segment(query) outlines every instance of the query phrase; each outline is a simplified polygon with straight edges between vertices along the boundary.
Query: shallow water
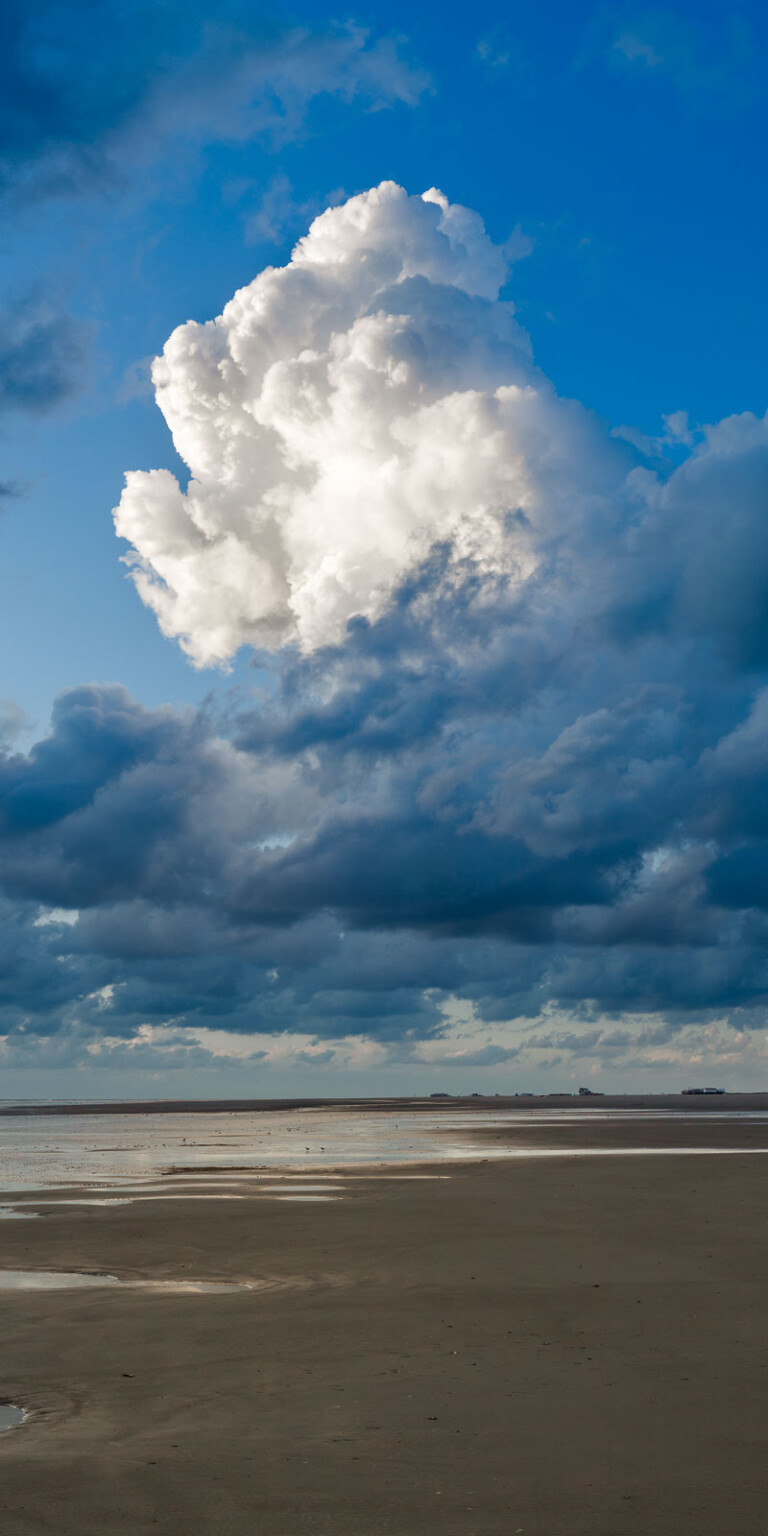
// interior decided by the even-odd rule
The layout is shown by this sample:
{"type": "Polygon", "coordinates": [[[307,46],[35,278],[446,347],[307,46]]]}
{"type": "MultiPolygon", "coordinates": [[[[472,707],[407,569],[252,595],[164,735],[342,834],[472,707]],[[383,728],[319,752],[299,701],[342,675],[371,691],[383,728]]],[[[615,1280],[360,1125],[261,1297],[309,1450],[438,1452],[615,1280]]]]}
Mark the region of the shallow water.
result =
{"type": "Polygon", "coordinates": [[[116,1276],[71,1272],[9,1270],[1,1270],[0,1275],[0,1289],[7,1290],[31,1289],[36,1290],[88,1288],[120,1285],[116,1276]]]}
{"type": "Polygon", "coordinates": [[[14,1428],[18,1426],[23,1422],[25,1415],[24,1410],[16,1405],[5,1403],[0,1403],[0,1432],[14,1428]]]}
{"type": "Polygon", "coordinates": [[[0,1290],[60,1290],[106,1288],[117,1287],[186,1293],[214,1293],[218,1294],[255,1289],[255,1285],[243,1282],[209,1282],[186,1280],[145,1280],[123,1279],[113,1275],[72,1271],[0,1270],[0,1290]]]}
{"type": "MultiPolygon", "coordinates": [[[[713,1124],[714,1115],[651,1110],[620,1111],[593,1108],[568,1110],[482,1110],[383,1112],[373,1113],[308,1110],[274,1111],[258,1113],[102,1115],[54,1119],[38,1116],[0,1120],[0,1188],[21,1192],[92,1188],[93,1196],[166,1194],[161,1177],[173,1170],[175,1193],[212,1187],[221,1194],[255,1178],[274,1178],[278,1170],[330,1172],[343,1168],[362,1172],[375,1166],[532,1156],[577,1156],[573,1148],[482,1145],[471,1136],[475,1130],[581,1126],[587,1138],[591,1125],[608,1122],[643,1125],[648,1121],[684,1121],[690,1132],[690,1151],[722,1154],[726,1149],[696,1147],[698,1125],[713,1124]]],[[[763,1124],[768,1117],[765,1112],[717,1111],[717,1121],[763,1124]]],[[[667,1155],[667,1149],[638,1147],[606,1150],[606,1155],[667,1155]]]]}

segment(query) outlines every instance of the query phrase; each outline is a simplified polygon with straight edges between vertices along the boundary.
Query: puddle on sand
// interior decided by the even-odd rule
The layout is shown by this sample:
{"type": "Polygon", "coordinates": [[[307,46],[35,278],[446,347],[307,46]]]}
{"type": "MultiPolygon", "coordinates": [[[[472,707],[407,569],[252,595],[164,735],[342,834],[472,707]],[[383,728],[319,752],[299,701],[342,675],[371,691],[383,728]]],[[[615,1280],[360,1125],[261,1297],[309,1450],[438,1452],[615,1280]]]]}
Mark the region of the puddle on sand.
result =
{"type": "Polygon", "coordinates": [[[0,1290],[41,1290],[120,1287],[124,1288],[169,1291],[180,1293],[225,1293],[255,1289],[259,1286],[243,1282],[201,1282],[189,1280],[122,1280],[114,1275],[69,1271],[60,1272],[50,1271],[0,1270],[0,1290]]]}
{"type": "Polygon", "coordinates": [[[73,1288],[120,1285],[119,1280],[115,1276],[71,1272],[4,1270],[0,1272],[0,1289],[46,1289],[73,1288]]]}
{"type": "Polygon", "coordinates": [[[120,1206],[132,1203],[128,1200],[119,1198],[73,1197],[56,1199],[34,1199],[18,1203],[17,1205],[0,1207],[0,1215],[35,1215],[36,1211],[29,1211],[21,1207],[32,1206],[37,1207],[41,1206],[52,1207],[68,1205],[120,1206]]]}
{"type": "Polygon", "coordinates": [[[151,1201],[170,1200],[203,1199],[240,1200],[247,1197],[223,1193],[216,1197],[191,1193],[170,1191],[157,1195],[137,1195],[126,1198],[71,1197],[52,1199],[34,1199],[24,1202],[24,1205],[33,1205],[36,1209],[32,1211],[21,1208],[21,1201],[18,1207],[9,1206],[0,1208],[0,1218],[16,1216],[22,1217],[38,1215],[37,1207],[47,1207],[54,1211],[58,1207],[70,1206],[93,1207],[121,1207],[151,1201]]]}
{"type": "Polygon", "coordinates": [[[340,1199],[337,1195],[329,1194],[305,1194],[285,1192],[276,1192],[272,1194],[271,1198],[278,1201],[300,1203],[314,1203],[329,1202],[340,1199]]]}
{"type": "Polygon", "coordinates": [[[25,1415],[24,1410],[16,1405],[7,1403],[0,1403],[0,1432],[11,1429],[18,1426],[23,1422],[25,1415]]]}
{"type": "Polygon", "coordinates": [[[242,1200],[248,1197],[243,1195],[224,1192],[210,1192],[202,1193],[168,1190],[157,1194],[147,1194],[141,1193],[134,1195],[131,1199],[118,1202],[100,1202],[104,1203],[121,1203],[125,1204],[144,1203],[172,1200],[205,1200],[209,1201],[242,1200]]]}
{"type": "Polygon", "coordinates": [[[18,1209],[13,1206],[0,1206],[0,1219],[35,1219],[36,1212],[18,1209]]]}

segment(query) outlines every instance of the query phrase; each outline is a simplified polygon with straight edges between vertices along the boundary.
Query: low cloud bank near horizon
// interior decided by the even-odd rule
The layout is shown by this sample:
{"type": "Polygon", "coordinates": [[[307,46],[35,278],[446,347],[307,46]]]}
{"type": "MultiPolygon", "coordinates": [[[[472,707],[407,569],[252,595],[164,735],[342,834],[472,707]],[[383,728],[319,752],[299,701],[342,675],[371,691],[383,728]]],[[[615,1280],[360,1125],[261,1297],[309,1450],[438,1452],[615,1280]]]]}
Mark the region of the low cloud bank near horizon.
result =
{"type": "Polygon", "coordinates": [[[6,751],[0,762],[4,974],[0,1019],[16,1049],[45,1033],[118,1049],[210,1051],[212,1038],[296,1039],[306,1054],[355,1040],[387,1060],[513,1062],[537,1032],[548,1059],[661,1064],[695,1058],[697,1031],[719,1059],[759,1060],[768,998],[768,420],[745,413],[694,431],[674,412],[663,440],[617,435],[540,374],[506,294],[506,261],[473,212],[386,183],[319,217],[285,268],[264,271],[212,323],[181,326],[154,367],[157,397],[191,477],[184,489],[168,471],[132,471],[116,519],[140,596],[197,665],[225,664],[242,645],[252,646],[271,686],[210,699],[203,710],[146,709],[117,685],[74,688],[58,700],[50,734],[26,755],[6,751]]]}

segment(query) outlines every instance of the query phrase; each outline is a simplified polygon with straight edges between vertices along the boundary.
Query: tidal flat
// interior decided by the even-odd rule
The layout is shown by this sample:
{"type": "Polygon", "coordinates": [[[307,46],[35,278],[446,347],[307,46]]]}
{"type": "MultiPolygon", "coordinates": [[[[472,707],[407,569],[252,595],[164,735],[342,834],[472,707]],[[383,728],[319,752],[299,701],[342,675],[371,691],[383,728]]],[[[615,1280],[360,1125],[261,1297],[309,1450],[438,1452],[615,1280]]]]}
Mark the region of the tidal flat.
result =
{"type": "MultiPolygon", "coordinates": [[[[128,1170],[120,1167],[121,1202],[105,1204],[92,1166],[85,1185],[57,1183],[38,1204],[41,1220],[3,1224],[0,1267],[8,1271],[117,1277],[123,1284],[0,1290],[0,1400],[16,1408],[12,1426],[0,1438],[0,1511],[4,1536],[147,1536],[189,1536],[516,1536],[763,1536],[768,1488],[765,1421],[768,1360],[768,1168],[766,1115],[538,1115],[526,1121],[498,1112],[440,1132],[455,1157],[333,1164],[333,1179],[319,1161],[234,1169],[221,1160],[170,1175],[153,1162],[129,1199],[128,1170]]],[[[35,1190],[11,1185],[2,1199],[35,1211],[35,1190]]],[[[328,1113],[323,1148],[339,1138],[328,1113]]]]}

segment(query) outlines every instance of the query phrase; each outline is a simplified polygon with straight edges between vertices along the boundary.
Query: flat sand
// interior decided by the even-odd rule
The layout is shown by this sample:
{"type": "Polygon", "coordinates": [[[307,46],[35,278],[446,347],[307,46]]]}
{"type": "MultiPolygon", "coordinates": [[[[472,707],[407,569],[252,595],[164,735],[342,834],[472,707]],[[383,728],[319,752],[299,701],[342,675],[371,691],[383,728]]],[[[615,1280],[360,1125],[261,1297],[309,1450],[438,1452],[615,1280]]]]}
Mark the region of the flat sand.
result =
{"type": "MultiPolygon", "coordinates": [[[[0,1294],[0,1397],[29,1407],[28,1422],[0,1436],[0,1529],[4,1536],[513,1536],[762,1536],[768,1525],[766,1378],[768,1374],[768,1156],[629,1156],[443,1164],[423,1181],[340,1175],[349,1188],[336,1204],[172,1200],[110,1208],[48,1207],[39,1220],[1,1223],[2,1267],[97,1270],[134,1278],[272,1279],[271,1288],[218,1296],[114,1289],[0,1294]]],[[[768,1146],[768,1131],[713,1125],[590,1129],[589,1138],[603,1146],[657,1144],[768,1146]]],[[[478,1130],[478,1144],[498,1149],[497,1133],[478,1130]]]]}

